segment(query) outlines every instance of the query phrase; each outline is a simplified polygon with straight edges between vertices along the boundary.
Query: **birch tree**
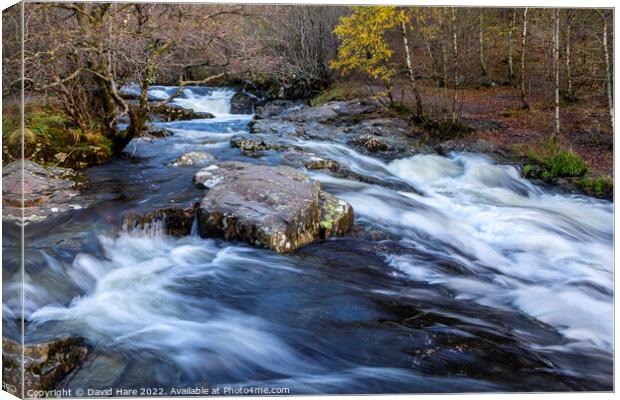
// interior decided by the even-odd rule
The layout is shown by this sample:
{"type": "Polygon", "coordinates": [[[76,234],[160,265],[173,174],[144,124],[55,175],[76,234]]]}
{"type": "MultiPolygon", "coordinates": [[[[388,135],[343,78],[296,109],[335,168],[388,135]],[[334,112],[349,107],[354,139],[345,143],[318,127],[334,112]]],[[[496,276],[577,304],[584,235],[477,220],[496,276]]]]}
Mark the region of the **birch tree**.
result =
{"type": "Polygon", "coordinates": [[[554,138],[558,137],[560,133],[560,58],[559,60],[560,52],[560,11],[557,7],[553,12],[554,17],[553,34],[553,57],[554,79],[555,108],[554,125],[554,138]]]}
{"type": "Polygon", "coordinates": [[[458,120],[457,100],[459,83],[458,74],[458,43],[457,39],[456,16],[456,11],[455,7],[451,7],[452,42],[453,50],[453,72],[454,86],[452,104],[452,123],[455,124],[458,120]]]}
{"type": "Polygon", "coordinates": [[[508,79],[511,84],[515,78],[514,71],[514,66],[513,57],[514,49],[513,51],[514,45],[514,32],[516,20],[516,9],[513,9],[510,13],[509,27],[508,32],[508,79]]]}
{"type": "Polygon", "coordinates": [[[414,94],[416,102],[416,115],[421,118],[423,115],[423,106],[421,96],[416,81],[415,76],[412,65],[411,56],[407,34],[407,25],[409,22],[409,18],[407,14],[402,10],[399,14],[403,44],[405,50],[406,58],[406,62],[407,68],[412,90],[414,94]]]}
{"type": "Polygon", "coordinates": [[[521,41],[521,56],[520,85],[520,89],[521,109],[528,109],[529,105],[526,98],[526,83],[525,79],[526,75],[526,61],[527,43],[528,21],[528,9],[526,6],[523,10],[522,30],[521,41]]]}
{"type": "Polygon", "coordinates": [[[603,25],[602,32],[602,43],[603,51],[605,62],[605,82],[609,115],[611,128],[613,133],[614,127],[614,115],[613,92],[613,88],[611,66],[610,54],[608,42],[608,23],[607,16],[601,11],[597,10],[598,14],[602,20],[603,25]]]}

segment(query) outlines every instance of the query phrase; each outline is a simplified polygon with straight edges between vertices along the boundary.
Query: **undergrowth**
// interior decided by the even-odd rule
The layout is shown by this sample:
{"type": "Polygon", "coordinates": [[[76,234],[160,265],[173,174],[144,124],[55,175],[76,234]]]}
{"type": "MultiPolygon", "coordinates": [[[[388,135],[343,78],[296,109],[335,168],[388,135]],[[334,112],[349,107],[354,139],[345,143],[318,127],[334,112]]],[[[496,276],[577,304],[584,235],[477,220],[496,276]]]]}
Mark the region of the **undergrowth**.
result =
{"type": "MultiPolygon", "coordinates": [[[[24,155],[26,159],[48,166],[59,166],[78,169],[108,161],[112,154],[111,141],[96,128],[86,131],[82,130],[70,121],[61,111],[50,108],[26,109],[23,135],[24,155]]],[[[22,134],[19,110],[5,109],[2,118],[3,160],[5,164],[21,157],[22,134]]]]}

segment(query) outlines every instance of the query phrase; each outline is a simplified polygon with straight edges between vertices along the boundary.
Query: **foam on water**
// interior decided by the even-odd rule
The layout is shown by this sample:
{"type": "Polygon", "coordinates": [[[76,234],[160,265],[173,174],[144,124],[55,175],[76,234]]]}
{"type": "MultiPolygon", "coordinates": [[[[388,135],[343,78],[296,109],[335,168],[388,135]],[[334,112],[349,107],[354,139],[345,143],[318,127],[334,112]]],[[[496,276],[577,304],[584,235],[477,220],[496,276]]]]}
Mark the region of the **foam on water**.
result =
{"type": "Polygon", "coordinates": [[[231,100],[236,91],[226,88],[214,88],[205,93],[200,93],[195,89],[185,88],[182,96],[175,99],[171,102],[172,105],[176,105],[199,112],[209,112],[216,116],[229,116],[230,113],[231,100]]]}
{"type": "Polygon", "coordinates": [[[115,238],[99,237],[105,255],[104,259],[81,253],[76,257],[68,275],[88,294],[75,299],[69,306],[47,305],[31,314],[32,320],[39,324],[48,321],[63,321],[69,329],[89,338],[97,347],[129,350],[150,351],[165,355],[190,373],[198,371],[207,377],[210,369],[227,371],[230,376],[241,378],[257,367],[269,369],[277,373],[288,374],[303,371],[311,372],[317,370],[307,366],[302,357],[271,333],[272,329],[266,321],[225,306],[212,297],[195,297],[187,288],[188,282],[217,280],[217,276],[226,273],[231,266],[240,261],[262,265],[266,264],[243,247],[221,247],[212,242],[189,236],[180,241],[163,239],[157,235],[144,236],[134,231],[115,238]]]}
{"type": "Polygon", "coordinates": [[[611,352],[613,344],[612,330],[613,256],[613,207],[611,203],[581,196],[559,195],[545,192],[521,177],[515,167],[495,165],[483,157],[467,154],[455,154],[448,157],[421,155],[394,161],[386,165],[388,172],[424,191],[424,195],[406,192],[399,192],[364,184],[352,191],[337,179],[326,182],[344,190],[340,195],[350,202],[358,216],[403,237],[402,244],[453,259],[473,271],[469,276],[454,276],[443,272],[432,265],[417,262],[406,256],[389,256],[392,265],[418,279],[442,285],[454,291],[455,295],[496,307],[510,305],[556,328],[568,338],[584,345],[594,345],[611,352]]]}
{"type": "MultiPolygon", "coordinates": [[[[583,196],[554,194],[522,178],[515,167],[498,165],[484,157],[471,154],[419,155],[386,163],[339,143],[289,138],[291,145],[336,161],[345,169],[381,182],[415,190],[396,190],[319,171],[307,171],[326,190],[353,204],[357,224],[367,224],[393,234],[406,251],[380,254],[388,262],[381,265],[389,276],[406,276],[405,285],[415,286],[419,282],[450,294],[452,300],[524,315],[527,319],[542,322],[563,335],[566,341],[556,346],[564,352],[574,348],[585,354],[591,349],[611,354],[613,347],[613,204],[583,196]]],[[[267,270],[285,270],[295,276],[284,282],[286,288],[299,275],[295,259],[240,245],[198,238],[196,223],[189,238],[174,239],[165,236],[161,225],[155,224],[144,229],[99,237],[102,254],[78,254],[70,266],[64,266],[47,253],[42,255],[50,270],[83,291],[69,304],[53,304],[51,293],[27,280],[26,312],[32,328],[60,322],[66,330],[83,336],[101,348],[116,352],[135,351],[161,355],[185,370],[186,374],[216,375],[224,381],[241,382],[263,381],[262,371],[268,371],[272,383],[293,384],[304,392],[371,391],[369,377],[377,374],[377,382],[419,382],[418,387],[431,391],[446,384],[438,381],[427,387],[422,383],[427,379],[397,368],[373,368],[347,363],[321,364],[307,354],[321,354],[317,349],[302,351],[294,340],[308,333],[258,316],[243,308],[257,299],[245,299],[245,291],[227,305],[217,294],[218,284],[225,275],[229,281],[248,278],[242,268],[249,266],[271,280],[267,270]]],[[[167,153],[208,150],[223,161],[232,135],[242,131],[251,116],[229,115],[233,90],[190,86],[173,104],[215,114],[215,119],[162,123],[175,134],[164,143],[167,153]]],[[[175,92],[175,87],[153,87],[148,96],[160,99],[175,92]]],[[[162,147],[144,142],[142,155],[154,156],[162,152],[162,147]]],[[[487,382],[462,380],[463,388],[486,390],[487,382]]],[[[288,292],[282,306],[296,310],[296,297],[288,292]]],[[[19,304],[2,305],[16,314],[19,304]]],[[[4,290],[17,291],[18,285],[7,284],[4,290]]],[[[341,304],[335,300],[332,316],[341,304]]],[[[312,295],[303,299],[314,306],[312,295]]],[[[336,275],[346,282],[348,276],[336,275]]],[[[259,281],[257,287],[270,283],[259,281]]],[[[154,163],[166,164],[157,158],[154,163]]]]}

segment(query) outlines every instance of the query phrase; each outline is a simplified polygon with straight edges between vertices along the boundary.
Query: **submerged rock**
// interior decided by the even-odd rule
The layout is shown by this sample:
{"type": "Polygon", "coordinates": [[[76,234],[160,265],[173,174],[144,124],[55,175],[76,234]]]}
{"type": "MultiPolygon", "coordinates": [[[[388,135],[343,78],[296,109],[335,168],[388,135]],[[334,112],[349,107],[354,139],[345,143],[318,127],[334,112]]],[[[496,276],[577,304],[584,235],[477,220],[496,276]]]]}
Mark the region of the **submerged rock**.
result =
{"type": "MultiPolygon", "coordinates": [[[[89,350],[82,338],[74,337],[66,337],[43,343],[26,345],[23,350],[24,356],[23,372],[24,376],[24,388],[26,393],[30,390],[52,390],[68,374],[84,362],[89,350]]],[[[15,396],[21,396],[21,386],[22,374],[21,367],[22,349],[21,344],[3,337],[2,341],[3,381],[3,387],[15,396]]]]}
{"type": "Polygon", "coordinates": [[[190,152],[184,154],[168,165],[178,167],[185,167],[194,166],[203,167],[216,161],[216,158],[208,152],[190,152]]]}
{"type": "Polygon", "coordinates": [[[45,167],[27,160],[23,161],[17,160],[4,167],[2,176],[3,182],[3,217],[10,220],[21,221],[22,173],[23,175],[24,223],[41,221],[54,214],[71,210],[84,208],[85,204],[75,199],[79,194],[76,181],[80,176],[70,169],[45,167]]]}
{"type": "Polygon", "coordinates": [[[165,235],[180,236],[185,236],[191,233],[195,217],[197,203],[187,207],[170,207],[162,208],[147,212],[142,214],[138,213],[132,213],[126,216],[123,220],[123,230],[130,232],[137,231],[152,237],[157,237],[165,235]]]}
{"type": "Polygon", "coordinates": [[[346,233],[352,224],[352,211],[351,206],[320,191],[320,183],[312,181],[304,174],[290,167],[257,165],[233,161],[229,161],[204,168],[194,176],[194,182],[198,187],[209,189],[198,209],[198,227],[201,237],[223,237],[228,240],[240,240],[248,242],[255,246],[268,248],[281,253],[289,253],[317,239],[346,233]]]}
{"type": "Polygon", "coordinates": [[[172,121],[176,121],[198,119],[209,119],[214,118],[213,114],[206,112],[200,112],[180,107],[168,105],[162,105],[150,108],[150,112],[157,115],[160,119],[167,122],[172,121]]]}
{"type": "Polygon", "coordinates": [[[246,93],[240,92],[236,92],[233,96],[231,100],[231,104],[230,111],[231,114],[250,114],[254,113],[254,107],[258,100],[257,98],[246,93]]]}

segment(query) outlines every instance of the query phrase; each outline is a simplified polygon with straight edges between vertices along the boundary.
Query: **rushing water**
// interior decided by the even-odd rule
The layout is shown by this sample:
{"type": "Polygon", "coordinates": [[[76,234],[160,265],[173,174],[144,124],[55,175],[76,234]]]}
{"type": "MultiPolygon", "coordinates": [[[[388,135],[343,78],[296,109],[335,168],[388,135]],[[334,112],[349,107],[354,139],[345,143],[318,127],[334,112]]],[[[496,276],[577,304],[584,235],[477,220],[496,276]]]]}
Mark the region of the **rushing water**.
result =
{"type": "MultiPolygon", "coordinates": [[[[613,320],[613,204],[587,197],[554,193],[522,179],[515,167],[499,165],[476,154],[420,155],[387,163],[359,153],[342,143],[287,139],[296,146],[335,161],[358,174],[414,191],[341,178],[324,171],[307,171],[323,188],[353,204],[357,226],[378,233],[379,240],[346,237],[317,242],[287,256],[241,244],[190,236],[183,238],[166,237],[156,226],[148,232],[119,232],[120,222],[124,213],[199,199],[202,192],[191,185],[194,168],[174,168],[165,165],[186,151],[207,150],[219,158],[273,164],[285,162],[279,152],[267,152],[261,157],[247,157],[229,145],[231,135],[246,131],[251,115],[229,115],[231,89],[188,88],[176,104],[215,114],[216,119],[161,123],[175,133],[172,137],[153,141],[135,140],[125,150],[131,155],[86,171],[90,185],[84,195],[93,205],[27,228],[26,297],[27,343],[68,334],[82,335],[93,346],[95,357],[62,383],[68,387],[92,388],[187,387],[191,386],[286,387],[292,393],[346,393],[557,390],[608,390],[612,388],[613,320]]],[[[19,291],[18,263],[5,263],[4,329],[10,332],[19,303],[5,300],[19,291]]],[[[164,98],[176,88],[154,87],[149,97],[164,98]]]]}

